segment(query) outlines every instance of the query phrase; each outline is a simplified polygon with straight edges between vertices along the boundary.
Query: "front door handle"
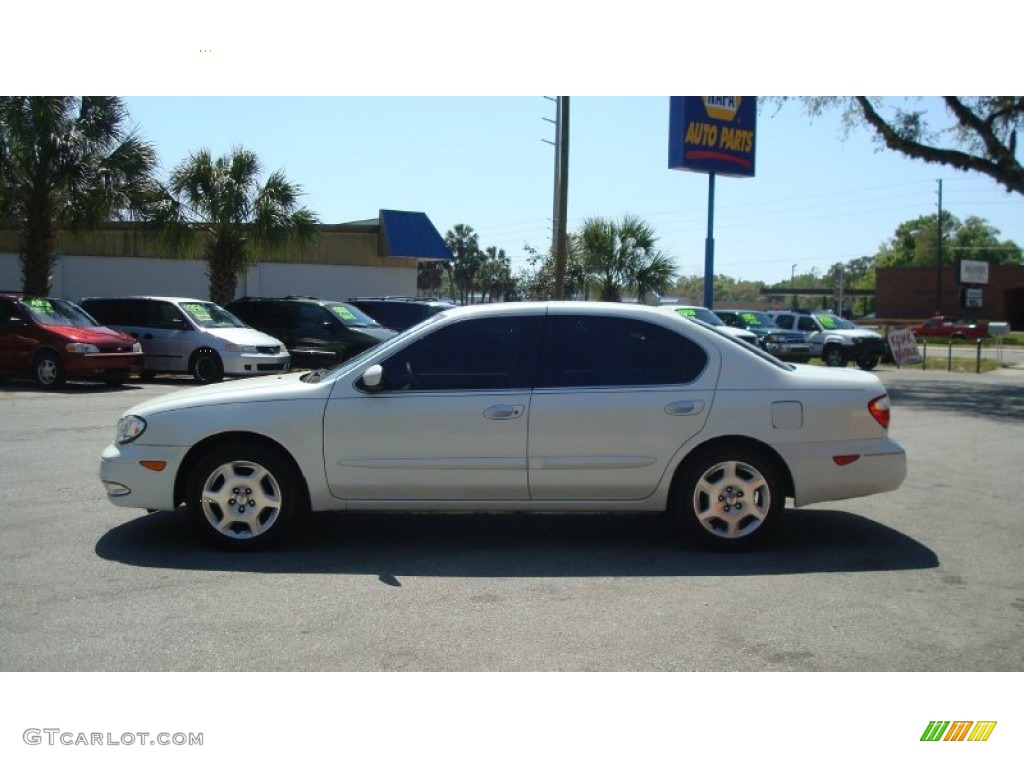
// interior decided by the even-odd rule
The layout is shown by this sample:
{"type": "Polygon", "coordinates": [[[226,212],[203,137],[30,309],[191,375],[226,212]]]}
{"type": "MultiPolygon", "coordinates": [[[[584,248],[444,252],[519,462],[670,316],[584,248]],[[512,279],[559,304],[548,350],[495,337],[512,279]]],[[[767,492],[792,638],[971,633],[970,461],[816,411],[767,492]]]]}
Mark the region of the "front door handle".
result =
{"type": "Polygon", "coordinates": [[[483,414],[486,418],[494,420],[508,420],[518,418],[525,412],[525,405],[495,405],[485,410],[483,414]]]}

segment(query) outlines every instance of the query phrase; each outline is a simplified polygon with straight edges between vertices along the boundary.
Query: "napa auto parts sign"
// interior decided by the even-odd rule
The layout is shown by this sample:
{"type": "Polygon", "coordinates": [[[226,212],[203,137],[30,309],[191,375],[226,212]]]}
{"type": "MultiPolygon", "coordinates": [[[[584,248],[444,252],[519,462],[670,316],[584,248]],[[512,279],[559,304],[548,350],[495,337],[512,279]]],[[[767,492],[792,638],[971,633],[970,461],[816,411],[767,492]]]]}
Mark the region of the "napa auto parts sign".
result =
{"type": "Polygon", "coordinates": [[[753,177],[755,169],[756,97],[731,96],[701,97],[670,97],[669,168],[730,176],[753,177]]]}

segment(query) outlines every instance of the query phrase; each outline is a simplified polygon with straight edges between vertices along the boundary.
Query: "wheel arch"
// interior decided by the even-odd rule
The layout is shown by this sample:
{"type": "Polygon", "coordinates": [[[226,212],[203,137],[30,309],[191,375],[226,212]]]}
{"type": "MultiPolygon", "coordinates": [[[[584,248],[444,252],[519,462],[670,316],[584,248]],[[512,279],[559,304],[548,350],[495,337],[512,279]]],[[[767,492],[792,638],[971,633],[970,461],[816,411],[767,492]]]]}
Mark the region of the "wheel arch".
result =
{"type": "Polygon", "coordinates": [[[300,483],[306,508],[310,507],[309,483],[300,466],[292,455],[282,444],[262,434],[242,431],[231,431],[210,436],[192,446],[186,454],[178,469],[174,484],[174,503],[176,507],[185,502],[188,478],[198,460],[209,451],[227,444],[238,443],[249,445],[258,445],[276,452],[289,463],[300,483]]]}
{"type": "Polygon", "coordinates": [[[783,490],[786,498],[793,498],[795,494],[795,485],[789,467],[779,452],[769,444],[751,437],[742,435],[723,435],[708,440],[696,446],[685,454],[676,466],[673,472],[667,499],[670,505],[673,495],[677,490],[679,478],[691,464],[705,454],[738,447],[757,451],[765,455],[774,466],[784,486],[783,490]]]}
{"type": "Polygon", "coordinates": [[[197,358],[203,354],[208,354],[215,355],[218,359],[222,360],[220,353],[217,349],[208,345],[201,345],[193,350],[188,357],[188,369],[191,370],[197,358]]]}

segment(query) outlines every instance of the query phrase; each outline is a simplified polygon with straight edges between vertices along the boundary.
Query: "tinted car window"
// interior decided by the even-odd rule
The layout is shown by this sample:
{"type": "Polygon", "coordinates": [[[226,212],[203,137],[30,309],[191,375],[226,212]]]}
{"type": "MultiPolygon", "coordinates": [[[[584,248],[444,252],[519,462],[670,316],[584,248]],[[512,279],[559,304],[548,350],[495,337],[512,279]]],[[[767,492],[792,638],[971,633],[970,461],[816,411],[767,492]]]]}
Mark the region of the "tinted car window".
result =
{"type": "Polygon", "coordinates": [[[385,388],[391,390],[450,390],[522,388],[530,386],[533,367],[532,362],[536,354],[542,317],[496,317],[465,321],[440,329],[397,353],[383,364],[385,388]]]}
{"type": "Polygon", "coordinates": [[[700,346],[683,336],[660,326],[636,320],[606,317],[551,316],[548,320],[548,339],[538,387],[628,386],[688,383],[696,379],[707,363],[707,354],[700,346]]]}
{"type": "Polygon", "coordinates": [[[793,320],[792,316],[785,315],[781,315],[774,318],[776,325],[782,328],[787,329],[793,329],[793,320]]]}

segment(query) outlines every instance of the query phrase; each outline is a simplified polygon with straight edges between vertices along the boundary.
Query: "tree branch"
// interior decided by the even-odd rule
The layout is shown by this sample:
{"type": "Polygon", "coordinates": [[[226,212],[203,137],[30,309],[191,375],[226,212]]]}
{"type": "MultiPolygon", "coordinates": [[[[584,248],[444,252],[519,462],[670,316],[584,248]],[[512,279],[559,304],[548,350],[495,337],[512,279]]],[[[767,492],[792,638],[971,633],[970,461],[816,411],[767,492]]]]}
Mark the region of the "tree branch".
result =
{"type": "MultiPolygon", "coordinates": [[[[983,173],[1006,187],[1009,191],[1024,195],[1024,168],[1007,149],[996,139],[997,148],[993,160],[956,150],[939,148],[901,137],[878,113],[867,97],[859,96],[855,99],[865,119],[883,139],[887,147],[909,156],[929,162],[948,165],[961,170],[983,173]]],[[[961,122],[974,130],[984,140],[989,131],[981,124],[976,115],[954,97],[947,97],[947,104],[961,122]],[[975,121],[981,126],[980,130],[974,127],[975,121]]]]}

